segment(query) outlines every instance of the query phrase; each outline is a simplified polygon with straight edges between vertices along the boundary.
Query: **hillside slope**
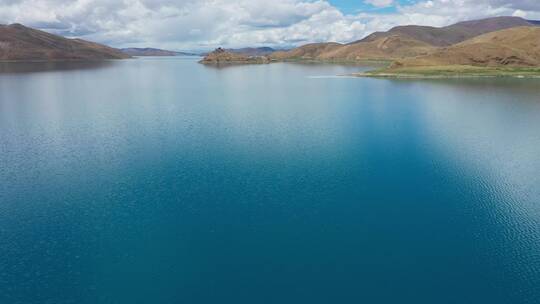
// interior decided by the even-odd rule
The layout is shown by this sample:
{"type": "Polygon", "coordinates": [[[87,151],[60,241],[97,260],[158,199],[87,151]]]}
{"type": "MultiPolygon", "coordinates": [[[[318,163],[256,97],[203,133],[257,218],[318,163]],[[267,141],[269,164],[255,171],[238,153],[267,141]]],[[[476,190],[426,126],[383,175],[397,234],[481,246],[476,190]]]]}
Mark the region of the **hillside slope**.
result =
{"type": "Polygon", "coordinates": [[[118,59],[129,58],[130,56],[121,52],[120,50],[103,45],[79,39],[69,39],[34,29],[18,24],[0,25],[0,60],[7,61],[50,60],[91,60],[118,59]]]}
{"type": "Polygon", "coordinates": [[[330,42],[328,43],[317,43],[309,44],[287,51],[279,51],[272,53],[269,57],[275,60],[314,60],[319,59],[324,54],[328,52],[334,51],[343,46],[342,44],[330,42]]]}
{"type": "Polygon", "coordinates": [[[393,67],[432,66],[464,65],[479,66],[502,66],[523,67],[540,66],[540,27],[528,26],[507,29],[486,34],[476,37],[455,45],[445,48],[438,49],[430,54],[413,58],[404,59],[394,63],[393,67]]]}
{"type": "Polygon", "coordinates": [[[363,60],[389,60],[421,55],[425,55],[434,50],[434,47],[426,43],[412,39],[406,36],[400,35],[391,35],[393,36],[383,37],[373,41],[345,45],[334,43],[328,43],[310,44],[285,52],[277,52],[269,56],[273,59],[278,60],[289,60],[293,59],[308,60],[348,61],[363,60]]]}
{"type": "Polygon", "coordinates": [[[327,51],[319,55],[318,58],[324,60],[337,60],[341,59],[348,60],[388,60],[414,56],[424,55],[434,50],[434,47],[426,43],[412,39],[406,36],[398,35],[392,35],[368,42],[345,45],[335,49],[327,51]]]}

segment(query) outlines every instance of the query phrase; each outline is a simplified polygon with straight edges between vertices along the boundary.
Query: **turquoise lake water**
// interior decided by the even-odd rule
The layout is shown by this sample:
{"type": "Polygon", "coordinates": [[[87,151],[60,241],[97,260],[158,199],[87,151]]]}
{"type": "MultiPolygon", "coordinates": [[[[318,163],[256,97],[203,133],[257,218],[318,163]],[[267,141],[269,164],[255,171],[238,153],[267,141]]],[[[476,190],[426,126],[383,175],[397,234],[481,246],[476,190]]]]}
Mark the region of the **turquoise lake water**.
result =
{"type": "Polygon", "coordinates": [[[278,63],[265,65],[217,68],[198,65],[195,59],[149,58],[105,63],[0,64],[0,303],[93,303],[251,303],[400,303],[429,304],[478,303],[503,304],[540,303],[540,80],[494,79],[443,80],[393,80],[333,77],[365,69],[353,66],[278,63]]]}

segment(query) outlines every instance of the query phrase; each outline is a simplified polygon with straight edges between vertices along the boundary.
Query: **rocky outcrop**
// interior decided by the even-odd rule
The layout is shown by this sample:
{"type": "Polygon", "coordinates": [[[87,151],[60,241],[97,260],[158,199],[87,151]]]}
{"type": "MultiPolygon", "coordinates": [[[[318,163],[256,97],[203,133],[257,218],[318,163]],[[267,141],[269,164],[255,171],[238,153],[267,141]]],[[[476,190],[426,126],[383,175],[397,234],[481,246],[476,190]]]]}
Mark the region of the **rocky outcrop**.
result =
{"type": "Polygon", "coordinates": [[[227,51],[222,48],[218,48],[204,57],[199,63],[211,65],[234,64],[265,64],[271,61],[265,56],[251,56],[243,54],[235,53],[227,51]]]}

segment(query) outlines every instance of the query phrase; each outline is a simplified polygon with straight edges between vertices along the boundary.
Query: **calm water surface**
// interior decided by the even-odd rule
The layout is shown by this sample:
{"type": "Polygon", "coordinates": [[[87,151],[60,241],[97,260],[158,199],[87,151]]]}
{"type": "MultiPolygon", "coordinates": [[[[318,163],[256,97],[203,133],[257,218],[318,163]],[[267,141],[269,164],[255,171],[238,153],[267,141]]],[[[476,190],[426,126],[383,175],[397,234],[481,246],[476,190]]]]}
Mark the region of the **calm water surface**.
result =
{"type": "Polygon", "coordinates": [[[0,64],[0,303],[89,303],[416,303],[478,303],[503,304],[540,303],[540,80],[477,79],[473,80],[404,81],[331,77],[360,70],[355,66],[283,64],[218,68],[197,65],[195,59],[159,59],[152,58],[95,64],[0,64]]]}

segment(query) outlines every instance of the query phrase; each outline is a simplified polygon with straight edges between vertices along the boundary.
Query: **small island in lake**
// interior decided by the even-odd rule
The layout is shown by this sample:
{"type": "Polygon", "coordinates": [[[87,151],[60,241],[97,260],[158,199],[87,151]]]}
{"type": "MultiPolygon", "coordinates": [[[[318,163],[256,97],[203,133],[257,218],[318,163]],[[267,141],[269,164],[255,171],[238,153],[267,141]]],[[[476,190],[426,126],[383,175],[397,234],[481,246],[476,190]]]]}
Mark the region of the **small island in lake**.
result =
{"type": "Polygon", "coordinates": [[[226,50],[222,48],[218,48],[205,56],[199,63],[210,65],[231,64],[265,64],[271,61],[265,56],[254,56],[243,53],[230,51],[226,50]]]}

